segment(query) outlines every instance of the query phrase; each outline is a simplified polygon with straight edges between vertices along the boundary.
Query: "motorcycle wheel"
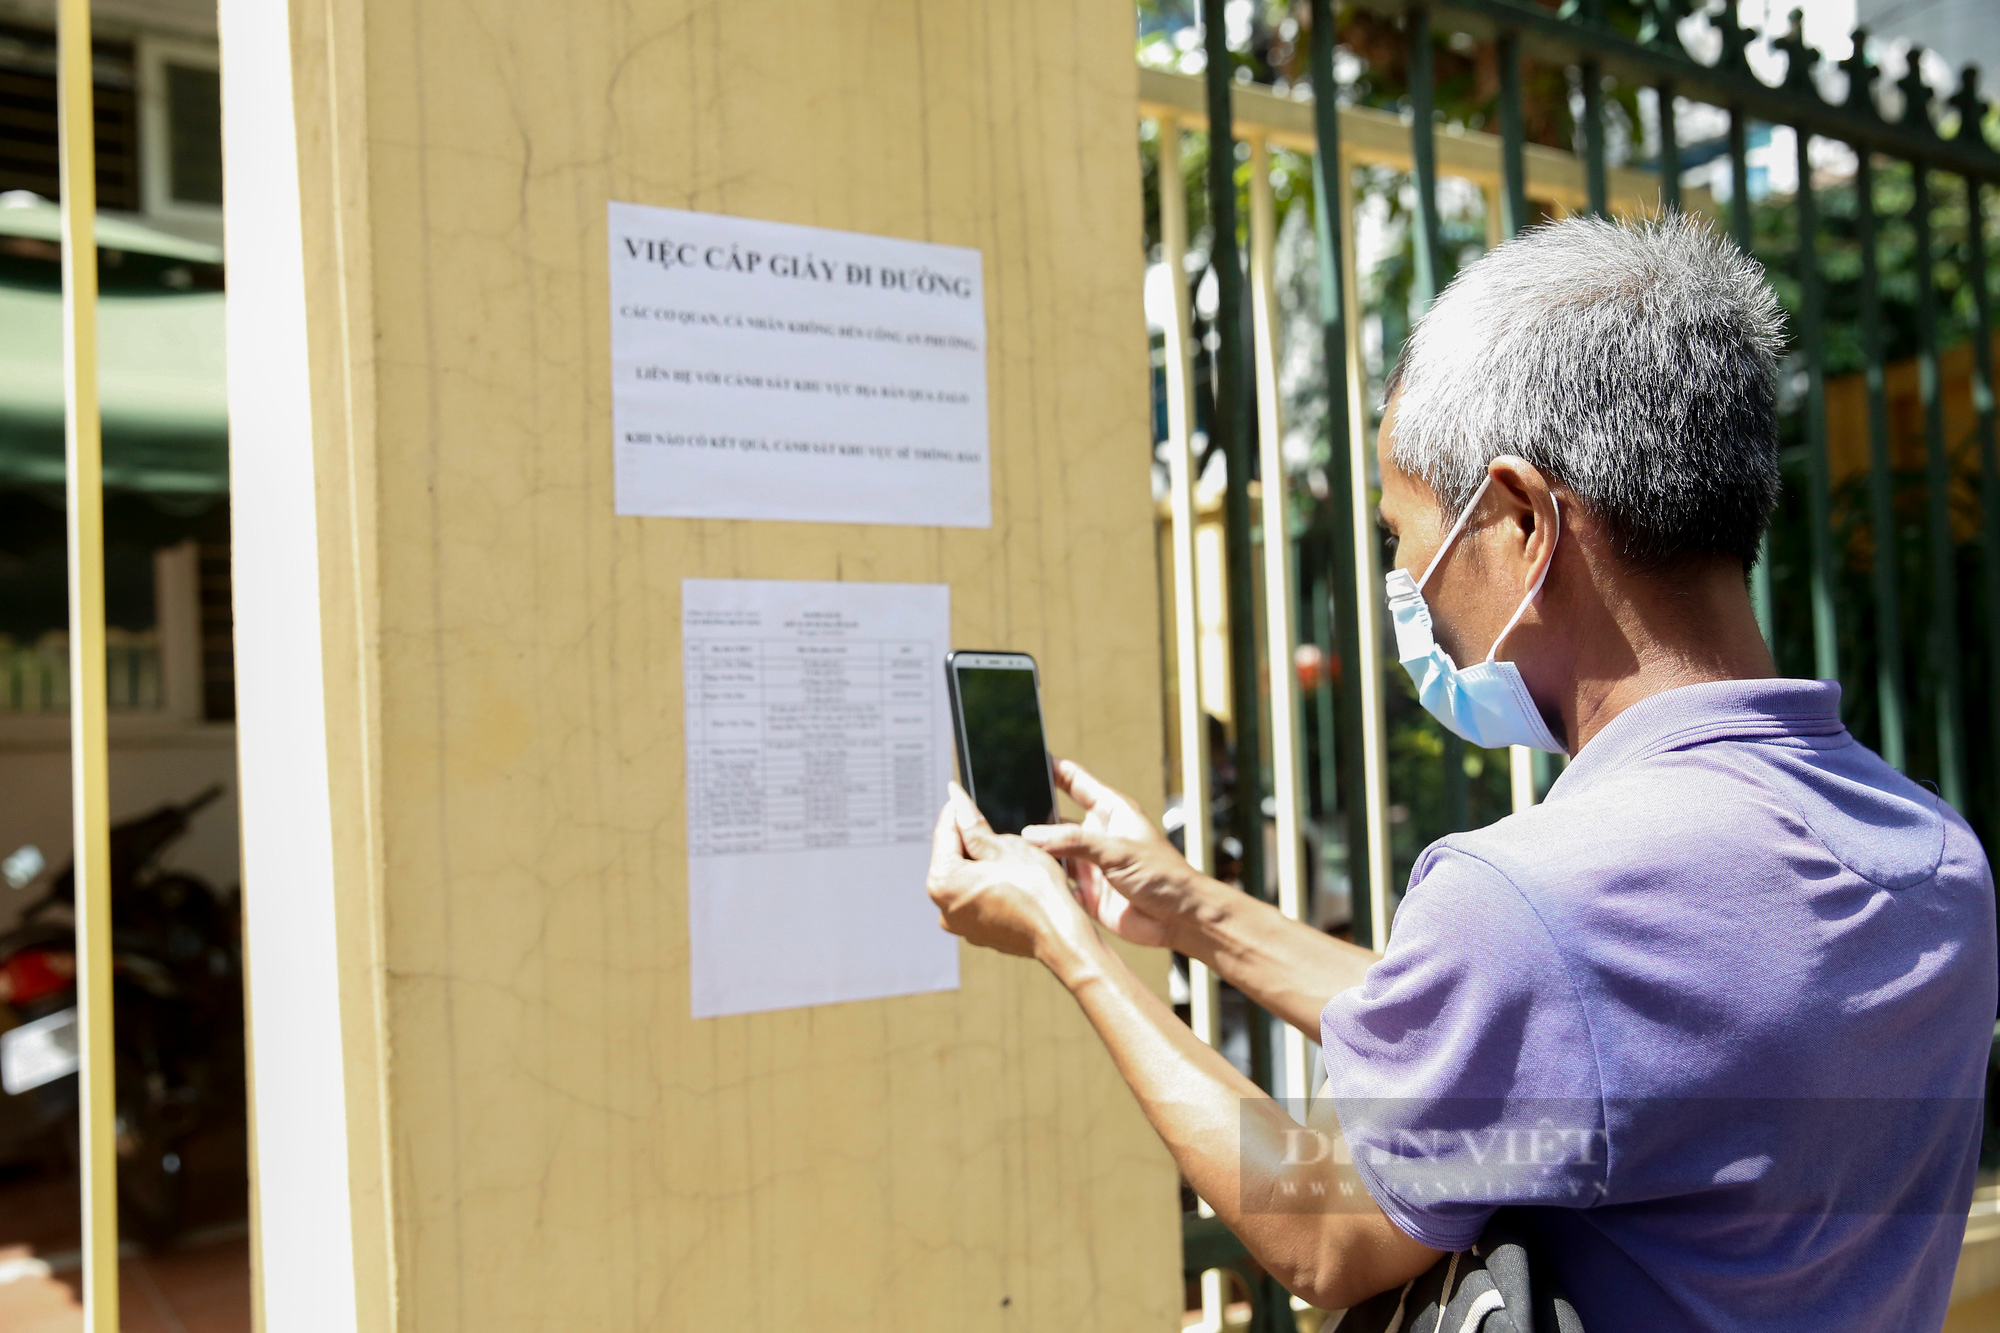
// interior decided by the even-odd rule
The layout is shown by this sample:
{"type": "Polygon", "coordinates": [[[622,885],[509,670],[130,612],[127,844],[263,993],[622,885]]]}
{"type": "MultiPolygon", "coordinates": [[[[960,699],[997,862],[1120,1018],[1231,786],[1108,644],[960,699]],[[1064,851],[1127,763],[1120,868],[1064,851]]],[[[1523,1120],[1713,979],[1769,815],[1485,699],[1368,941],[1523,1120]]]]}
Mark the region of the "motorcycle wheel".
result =
{"type": "Polygon", "coordinates": [[[181,1138],[163,1133],[143,1108],[128,1107],[119,1141],[118,1188],[121,1231],[147,1247],[162,1247],[177,1239],[183,1227],[187,1190],[181,1138]]]}

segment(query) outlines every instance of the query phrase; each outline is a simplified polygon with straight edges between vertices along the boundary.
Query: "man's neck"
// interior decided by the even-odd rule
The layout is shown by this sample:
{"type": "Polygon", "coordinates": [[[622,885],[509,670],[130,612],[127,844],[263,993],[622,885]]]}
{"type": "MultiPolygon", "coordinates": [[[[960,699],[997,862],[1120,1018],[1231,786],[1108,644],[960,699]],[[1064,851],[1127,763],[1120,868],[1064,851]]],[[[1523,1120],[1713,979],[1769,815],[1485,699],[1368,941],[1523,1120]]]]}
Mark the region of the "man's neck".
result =
{"type": "Polygon", "coordinates": [[[1776,674],[1773,660],[1760,632],[1739,565],[1729,560],[1672,577],[1650,577],[1622,582],[1618,601],[1597,606],[1598,632],[1579,634],[1578,643],[1591,646],[1580,651],[1563,719],[1573,755],[1623,711],[1645,698],[1682,686],[1713,681],[1769,678],[1776,674]]]}

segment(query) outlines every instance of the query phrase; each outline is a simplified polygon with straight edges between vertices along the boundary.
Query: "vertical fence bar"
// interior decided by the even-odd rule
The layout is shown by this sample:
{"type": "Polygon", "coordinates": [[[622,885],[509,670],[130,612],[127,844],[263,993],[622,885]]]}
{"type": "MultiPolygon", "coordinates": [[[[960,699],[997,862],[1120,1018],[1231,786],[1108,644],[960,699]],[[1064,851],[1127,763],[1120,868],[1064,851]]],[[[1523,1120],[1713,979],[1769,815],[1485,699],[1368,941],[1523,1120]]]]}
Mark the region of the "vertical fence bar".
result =
{"type": "Polygon", "coordinates": [[[1732,107],[1729,112],[1727,138],[1731,172],[1730,233],[1737,246],[1747,255],[1753,253],[1754,241],[1751,208],[1748,190],[1747,137],[1747,118],[1740,108],[1732,107]]]}
{"type": "MultiPolygon", "coordinates": [[[[1412,114],[1411,140],[1416,211],[1414,302],[1420,311],[1434,300],[1444,281],[1444,260],[1438,213],[1434,115],[1435,99],[1430,19],[1426,7],[1416,6],[1407,11],[1408,35],[1408,88],[1412,114]]],[[[1469,791],[1465,768],[1466,743],[1454,733],[1443,731],[1443,768],[1446,823],[1450,832],[1469,826],[1469,791]]]]}
{"type": "Polygon", "coordinates": [[[1442,731],[1443,748],[1442,759],[1444,783],[1444,820],[1448,833],[1470,828],[1470,785],[1466,767],[1468,743],[1449,729],[1442,731]]]}
{"type": "MultiPolygon", "coordinates": [[[[1355,940],[1379,951],[1386,948],[1392,923],[1392,847],[1389,831],[1389,809],[1384,632],[1379,533],[1373,504],[1364,387],[1367,382],[1360,337],[1361,315],[1355,246],[1340,247],[1342,309],[1348,334],[1344,351],[1349,385],[1349,424],[1355,602],[1360,648],[1346,666],[1360,681],[1362,742],[1365,753],[1363,796],[1371,849],[1365,887],[1354,881],[1355,940]]],[[[1353,217],[1352,161],[1343,152],[1333,175],[1340,218],[1353,217]]]]}
{"type": "MultiPolygon", "coordinates": [[[[1730,107],[1727,137],[1731,174],[1730,227],[1732,238],[1745,255],[1754,257],[1754,235],[1748,187],[1747,142],[1747,118],[1741,107],[1730,107]]],[[[1758,559],[1751,572],[1751,589],[1755,614],[1762,636],[1775,654],[1776,641],[1773,629],[1770,559],[1770,540],[1768,532],[1763,540],[1758,559]]],[[[1734,25],[1733,4],[1728,21],[1734,25]]]]}
{"type": "Polygon", "coordinates": [[[1212,873],[1208,745],[1201,690],[1195,535],[1196,524],[1192,446],[1193,410],[1191,372],[1192,303],[1186,275],[1187,215],[1178,120],[1163,117],[1158,123],[1158,167],[1162,260],[1171,280],[1173,316],[1165,337],[1165,367],[1177,665],[1177,722],[1184,815],[1184,850],[1189,863],[1202,873],[1212,873]]]}
{"type": "Polygon", "coordinates": [[[1609,217],[1607,167],[1603,107],[1603,71],[1600,62],[1593,58],[1586,58],[1580,63],[1579,71],[1583,97],[1583,140],[1588,210],[1600,217],[1609,217]]]}
{"type": "Polygon", "coordinates": [[[95,129],[91,31],[88,0],[62,0],[59,21],[59,144],[65,385],[73,857],[80,1069],[80,1142],[84,1323],[89,1333],[117,1333],[119,1320],[110,872],[108,825],[108,756],[102,468],[97,359],[97,260],[95,238],[95,129]]]}
{"type": "MultiPolygon", "coordinates": [[[[1177,720],[1184,822],[1184,849],[1191,866],[1203,873],[1213,873],[1208,737],[1201,691],[1198,580],[1195,546],[1196,516],[1193,490],[1191,349],[1192,305],[1186,274],[1187,214],[1178,120],[1163,117],[1159,122],[1159,175],[1162,260],[1172,282],[1173,316],[1165,337],[1169,480],[1177,677],[1177,720]]],[[[1217,981],[1213,973],[1201,962],[1190,960],[1191,1026],[1211,1046],[1219,1041],[1217,981]]]]}
{"type": "Polygon", "coordinates": [[[1509,746],[1509,778],[1511,809],[1517,813],[1537,804],[1537,797],[1534,758],[1536,752],[1527,746],[1509,746]]]}
{"type": "Polygon", "coordinates": [[[1661,139],[1660,154],[1660,205],[1663,212],[1681,209],[1681,157],[1678,131],[1675,84],[1670,81],[1663,81],[1656,86],[1657,114],[1661,139]]]}
{"type": "MultiPolygon", "coordinates": [[[[2000,430],[1996,430],[1996,405],[1992,346],[1993,328],[1985,236],[1984,188],[1980,179],[1966,176],[1967,206],[1967,282],[1972,286],[1974,306],[1973,395],[1980,455],[1982,577],[1988,650],[1990,743],[1991,753],[2000,757],[2000,430]]],[[[1988,833],[1989,839],[2000,837],[2000,809],[1994,811],[1988,833]]],[[[1977,133],[1978,116],[1970,113],[1960,122],[1977,133]]],[[[2000,777],[1994,783],[1994,800],[2000,804],[2000,777]]]]}
{"type": "Polygon", "coordinates": [[[1415,305],[1426,308],[1442,284],[1442,254],[1436,196],[1436,161],[1434,131],[1435,98],[1430,18],[1428,8],[1416,5],[1406,12],[1408,52],[1408,93],[1412,114],[1412,154],[1417,234],[1415,238],[1415,305]]]}
{"type": "Polygon", "coordinates": [[[1213,237],[1210,255],[1217,283],[1215,411],[1210,430],[1218,437],[1227,466],[1224,533],[1235,763],[1234,830],[1240,844],[1241,886],[1260,899],[1267,893],[1263,861],[1259,682],[1249,488],[1253,465],[1245,371],[1243,277],[1238,248],[1231,62],[1227,41],[1225,0],[1203,0],[1207,106],[1210,133],[1208,187],[1213,237]]]}
{"type": "Polygon", "coordinates": [[[1332,733],[1338,752],[1338,788],[1355,940],[1367,945],[1376,935],[1377,880],[1386,887],[1386,842],[1375,837],[1387,785],[1369,741],[1380,725],[1372,728],[1368,684],[1379,676],[1371,611],[1377,596],[1366,575],[1370,567],[1360,552],[1375,530],[1367,518],[1366,449],[1357,422],[1363,390],[1349,319],[1351,251],[1346,243],[1347,198],[1334,67],[1335,30],[1332,0],[1311,0],[1310,64],[1316,143],[1313,172],[1319,308],[1328,399],[1330,576],[1333,661],[1328,670],[1338,669],[1337,718],[1332,733]]]}
{"type": "MultiPolygon", "coordinates": [[[[1189,862],[1198,872],[1213,873],[1208,737],[1201,688],[1192,436],[1193,416],[1191,369],[1192,302],[1186,275],[1187,212],[1178,120],[1165,116],[1158,121],[1158,178],[1162,259],[1171,280],[1173,312],[1165,340],[1171,539],[1175,587],[1175,636],[1177,663],[1177,722],[1181,767],[1184,851],[1189,862]]],[[[1204,963],[1189,959],[1190,1027],[1211,1048],[1220,1042],[1218,978],[1204,963]]],[[[1200,1276],[1205,1325],[1220,1329],[1226,1304],[1226,1277],[1217,1269],[1200,1276]]],[[[1204,1216],[1214,1216],[1208,1201],[1197,1199],[1197,1211],[1204,1216]]]]}
{"type": "MultiPolygon", "coordinates": [[[[1339,756],[1340,737],[1336,734],[1334,665],[1338,658],[1333,639],[1332,593],[1325,562],[1315,558],[1307,582],[1313,641],[1327,649],[1316,683],[1314,718],[1318,755],[1317,771],[1321,798],[1318,812],[1324,824],[1334,822],[1341,782],[1339,756]]],[[[1333,466],[1339,466],[1341,460],[1335,459],[1333,466]]]]}
{"type": "Polygon", "coordinates": [[[1817,253],[1817,213],[1809,159],[1810,137],[1803,129],[1796,131],[1798,182],[1795,199],[1798,225],[1797,275],[1800,286],[1800,315],[1798,339],[1807,366],[1808,388],[1804,409],[1808,475],[1811,571],[1809,582],[1813,630],[1815,673],[1820,679],[1839,680],[1838,644],[1835,601],[1837,574],[1832,528],[1829,468],[1827,454],[1821,281],[1817,253]]]}
{"type": "Polygon", "coordinates": [[[1964,806],[1963,714],[1955,546],[1950,513],[1950,463],[1945,439],[1938,354],[1937,307],[1934,290],[1932,212],[1928,165],[1920,161],[1913,163],[1911,219],[1915,235],[1919,347],[1919,389],[1924,419],[1927,503],[1932,589],[1931,621],[1938,686],[1935,724],[1938,748],[1938,780],[1943,798],[1958,809],[1964,806]]]}
{"type": "MultiPolygon", "coordinates": [[[[1300,693],[1294,665],[1298,640],[1287,478],[1283,454],[1283,425],[1278,380],[1279,353],[1274,268],[1276,222],[1267,143],[1262,136],[1250,139],[1250,281],[1253,317],[1253,348],[1258,414],[1266,650],[1269,671],[1277,906],[1285,917],[1303,920],[1305,871],[1303,858],[1300,693]]],[[[1305,1035],[1287,1023],[1280,1028],[1280,1068],[1286,1097],[1307,1097],[1308,1053],[1305,1035]]]]}
{"type": "MultiPolygon", "coordinates": [[[[1549,752],[1534,750],[1531,754],[1532,780],[1538,796],[1547,792],[1560,772],[1556,766],[1558,756],[1549,752]]],[[[1563,757],[1565,765],[1568,759],[1563,757]]]]}
{"type": "MultiPolygon", "coordinates": [[[[1591,55],[1586,55],[1579,67],[1584,107],[1583,139],[1588,210],[1600,217],[1609,217],[1603,98],[1604,77],[1601,62],[1591,55]]],[[[1604,26],[1604,0],[1581,0],[1580,9],[1584,25],[1600,32],[1604,26]]]]}
{"type": "Polygon", "coordinates": [[[1886,344],[1880,295],[1877,213],[1874,198],[1873,154],[1858,146],[1855,178],[1857,238],[1860,251],[1860,333],[1864,353],[1870,464],[1868,483],[1873,544],[1872,587],[1875,610],[1876,681],[1882,756],[1899,771],[1907,768],[1905,663],[1900,609],[1898,531],[1886,385],[1886,344]]]}
{"type": "MultiPolygon", "coordinates": [[[[1244,360],[1247,316],[1237,233],[1232,63],[1227,41],[1226,0],[1204,0],[1205,89],[1210,131],[1208,185],[1212,228],[1211,259],[1217,281],[1215,400],[1211,431],[1219,437],[1227,468],[1224,504],[1225,586],[1228,611],[1234,763],[1233,820],[1239,845],[1240,887],[1259,899],[1268,899],[1263,830],[1258,647],[1249,488],[1255,457],[1251,435],[1251,406],[1244,360]]],[[[1245,1003],[1251,1080],[1269,1092],[1274,1089],[1269,1017],[1254,1005],[1245,1003]]],[[[1284,1326],[1290,1327],[1288,1298],[1274,1280],[1265,1275],[1251,1282],[1258,1321],[1276,1329],[1281,1306],[1284,1326]]]]}
{"type": "MultiPolygon", "coordinates": [[[[1524,137],[1520,97],[1518,39],[1509,34],[1502,37],[1500,50],[1501,84],[1500,92],[1502,204],[1497,241],[1501,243],[1517,235],[1526,224],[1524,137]]],[[[1528,746],[1510,746],[1508,753],[1511,809],[1518,813],[1537,802],[1534,752],[1528,746]]]]}
{"type": "Polygon", "coordinates": [[[1498,40],[1499,88],[1499,116],[1502,144],[1502,222],[1504,235],[1511,237],[1530,224],[1526,192],[1524,147],[1525,133],[1521,79],[1520,37],[1512,32],[1503,32],[1498,40]]]}

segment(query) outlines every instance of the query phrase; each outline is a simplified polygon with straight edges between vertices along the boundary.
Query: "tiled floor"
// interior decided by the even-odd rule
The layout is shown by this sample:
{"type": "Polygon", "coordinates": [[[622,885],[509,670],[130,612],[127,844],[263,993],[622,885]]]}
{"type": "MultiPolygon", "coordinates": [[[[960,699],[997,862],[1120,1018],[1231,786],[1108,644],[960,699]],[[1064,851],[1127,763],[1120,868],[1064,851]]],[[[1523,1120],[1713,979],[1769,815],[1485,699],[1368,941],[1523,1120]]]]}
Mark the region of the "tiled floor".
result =
{"type": "MultiPolygon", "coordinates": [[[[247,1205],[247,1171],[241,1126],[204,1135],[188,1145],[188,1231],[182,1244],[147,1254],[127,1243],[120,1266],[121,1333],[249,1333],[252,1326],[247,1228],[242,1221],[247,1205]]],[[[0,1181],[0,1333],[76,1333],[81,1329],[78,1186],[75,1176],[52,1171],[45,1174],[19,1173],[0,1181]]]]}
{"type": "MultiPolygon", "coordinates": [[[[120,1326],[123,1333],[250,1333],[252,1326],[247,1237],[239,1236],[159,1254],[128,1257],[121,1261],[120,1326]]],[[[25,1258],[26,1247],[0,1249],[0,1280],[13,1271],[22,1275],[0,1282],[0,1328],[9,1333],[75,1333],[82,1328],[82,1310],[78,1293],[82,1273],[76,1269],[57,1275],[40,1275],[8,1261],[25,1258]]]]}
{"type": "Polygon", "coordinates": [[[77,1179],[70,1175],[52,1175],[11,1179],[0,1184],[0,1254],[13,1255],[20,1253],[46,1255],[76,1250],[79,1244],[78,1229],[77,1179]]]}

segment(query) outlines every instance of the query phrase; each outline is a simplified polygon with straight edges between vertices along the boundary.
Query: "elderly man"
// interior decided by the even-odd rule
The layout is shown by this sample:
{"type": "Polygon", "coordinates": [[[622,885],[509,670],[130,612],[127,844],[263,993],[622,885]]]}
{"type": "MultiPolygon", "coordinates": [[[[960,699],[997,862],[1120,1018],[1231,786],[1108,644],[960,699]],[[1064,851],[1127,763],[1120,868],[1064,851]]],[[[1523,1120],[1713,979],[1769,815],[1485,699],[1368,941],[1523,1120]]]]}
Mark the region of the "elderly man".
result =
{"type": "Polygon", "coordinates": [[[1658,1330],[1935,1329],[1941,1325],[1973,1183],[1996,984],[1994,886],[1979,842],[1959,815],[1855,741],[1841,725],[1837,684],[1776,678],[1745,588],[1778,487],[1773,385],[1779,314],[1756,266],[1693,220],[1626,226],[1579,218],[1532,231],[1466,269],[1423,318],[1392,380],[1380,438],[1381,520],[1397,544],[1389,591],[1400,653],[1426,707],[1470,741],[1566,750],[1573,758],[1542,804],[1424,852],[1382,957],[1289,922],[1260,902],[1193,872],[1128,800],[1063,762],[1058,782],[1088,813],[1083,823],[996,837],[957,789],[938,826],[930,890],[945,926],[973,943],[1040,960],[1073,993],[1186,1176],[1274,1276],[1316,1306],[1339,1309],[1400,1285],[1477,1239],[1498,1208],[1512,1204],[1587,1327],[1658,1330]],[[1292,1118],[1192,1035],[1101,939],[1097,926],[1198,959],[1323,1046],[1335,1151],[1301,1153],[1292,1118]]]}

